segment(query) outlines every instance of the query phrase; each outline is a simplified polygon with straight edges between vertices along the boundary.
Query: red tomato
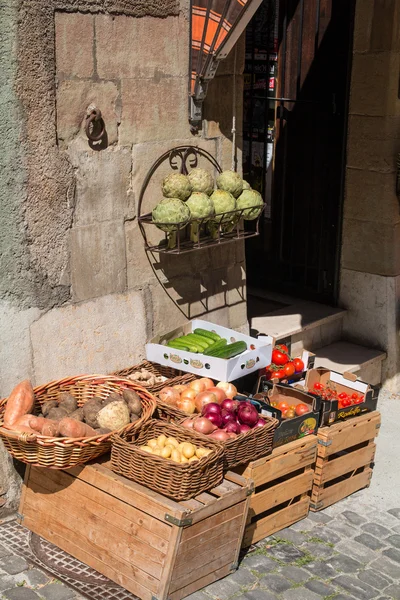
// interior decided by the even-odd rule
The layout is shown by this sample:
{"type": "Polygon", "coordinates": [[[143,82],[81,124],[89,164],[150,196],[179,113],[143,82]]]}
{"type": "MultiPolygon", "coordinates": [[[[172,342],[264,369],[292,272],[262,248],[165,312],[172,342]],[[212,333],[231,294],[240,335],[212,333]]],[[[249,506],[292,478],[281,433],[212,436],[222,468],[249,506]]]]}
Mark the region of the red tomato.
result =
{"type": "Polygon", "coordinates": [[[346,407],[350,406],[352,403],[351,399],[347,397],[348,398],[341,399],[342,406],[345,408],[346,407]]]}
{"type": "Polygon", "coordinates": [[[314,385],[314,389],[317,390],[323,390],[325,386],[321,383],[320,382],[316,382],[314,385]]]}
{"type": "Polygon", "coordinates": [[[282,379],[286,377],[286,373],[285,373],[284,369],[278,369],[280,370],[273,371],[272,374],[271,378],[273,379],[274,378],[282,379]]]}
{"type": "Polygon", "coordinates": [[[296,407],[295,411],[297,416],[301,416],[309,412],[310,409],[309,408],[306,404],[298,404],[296,407]]]}
{"type": "Polygon", "coordinates": [[[304,371],[304,363],[300,358],[296,358],[291,362],[293,362],[295,369],[295,371],[296,373],[304,371]]]}
{"type": "Polygon", "coordinates": [[[351,395],[351,399],[356,400],[359,398],[358,394],[354,393],[351,395]]]}
{"type": "Polygon", "coordinates": [[[289,352],[287,345],[283,344],[279,344],[275,347],[284,353],[288,354],[289,352]]]}
{"type": "Polygon", "coordinates": [[[274,348],[272,352],[272,361],[275,365],[282,366],[289,362],[289,359],[287,355],[279,350],[275,348],[274,348]]]}
{"type": "Polygon", "coordinates": [[[363,402],[364,402],[364,400],[363,396],[360,396],[353,400],[354,405],[355,404],[359,404],[363,402]]]}
{"type": "Polygon", "coordinates": [[[349,395],[347,393],[343,392],[338,395],[338,398],[343,401],[344,400],[345,400],[349,399],[349,395]]]}
{"type": "Polygon", "coordinates": [[[291,376],[295,373],[295,367],[293,363],[294,362],[288,362],[284,367],[284,369],[283,369],[286,375],[286,376],[290,377],[291,376]]]}
{"type": "Polygon", "coordinates": [[[288,409],[289,411],[289,404],[287,402],[283,401],[282,401],[278,403],[277,408],[283,413],[285,413],[288,409]]]}

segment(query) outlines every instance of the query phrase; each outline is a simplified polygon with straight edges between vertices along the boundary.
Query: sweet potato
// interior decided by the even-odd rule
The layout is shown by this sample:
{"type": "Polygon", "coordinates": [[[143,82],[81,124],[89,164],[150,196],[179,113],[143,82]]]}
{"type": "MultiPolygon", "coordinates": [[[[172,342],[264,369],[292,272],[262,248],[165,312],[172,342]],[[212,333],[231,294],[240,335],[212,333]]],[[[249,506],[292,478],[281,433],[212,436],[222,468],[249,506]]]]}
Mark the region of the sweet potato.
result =
{"type": "Polygon", "coordinates": [[[67,410],[68,414],[70,414],[75,411],[78,407],[76,398],[69,393],[65,392],[59,394],[58,404],[60,408],[63,408],[67,410]]]}
{"type": "Polygon", "coordinates": [[[34,415],[28,414],[23,416],[16,422],[12,425],[3,425],[8,429],[12,430],[12,431],[32,433],[37,433],[33,428],[32,430],[31,423],[33,419],[35,419],[34,415]]]}
{"type": "Polygon", "coordinates": [[[138,394],[132,390],[124,389],[123,392],[123,398],[127,404],[130,412],[139,416],[142,410],[141,400],[138,394]]]}
{"type": "Polygon", "coordinates": [[[26,380],[16,386],[12,391],[7,401],[4,416],[4,426],[10,426],[16,423],[19,419],[21,417],[32,411],[34,404],[34,393],[30,381],[26,380]]]}
{"type": "Polygon", "coordinates": [[[43,436],[54,437],[59,437],[59,422],[53,421],[49,419],[47,419],[47,423],[43,425],[41,433],[43,436]]]}
{"type": "Polygon", "coordinates": [[[29,426],[37,432],[41,434],[43,426],[49,420],[43,417],[37,417],[32,415],[32,419],[30,421],[29,426]]]}
{"type": "Polygon", "coordinates": [[[60,435],[66,437],[76,438],[96,436],[97,435],[96,431],[84,423],[74,420],[69,417],[65,417],[60,421],[59,426],[60,435]]]}
{"type": "Polygon", "coordinates": [[[46,401],[42,406],[42,412],[44,417],[47,417],[50,410],[54,409],[58,407],[58,405],[57,401],[53,400],[49,401],[46,401]]]}

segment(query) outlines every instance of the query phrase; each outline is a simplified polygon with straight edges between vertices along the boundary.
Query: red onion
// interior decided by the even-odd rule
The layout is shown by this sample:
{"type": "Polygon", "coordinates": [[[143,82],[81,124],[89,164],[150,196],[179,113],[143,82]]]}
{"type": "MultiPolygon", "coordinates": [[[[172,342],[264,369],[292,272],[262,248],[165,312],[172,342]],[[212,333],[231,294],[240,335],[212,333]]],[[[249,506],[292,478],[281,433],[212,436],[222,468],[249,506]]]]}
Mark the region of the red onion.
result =
{"type": "Polygon", "coordinates": [[[211,423],[217,427],[221,427],[222,423],[223,423],[221,415],[221,414],[216,413],[212,412],[211,413],[207,413],[206,417],[211,423]]]}
{"type": "Polygon", "coordinates": [[[226,432],[238,434],[240,431],[240,425],[238,424],[234,421],[229,421],[231,422],[226,423],[224,427],[223,428],[226,432]]]}
{"type": "Polygon", "coordinates": [[[261,427],[265,425],[266,423],[266,422],[263,418],[259,418],[257,422],[254,427],[261,427]]]}
{"type": "Polygon", "coordinates": [[[236,411],[239,405],[239,401],[228,398],[226,398],[221,404],[221,408],[226,410],[232,412],[236,411]]]}
{"type": "Polygon", "coordinates": [[[239,426],[240,430],[240,434],[245,433],[251,430],[251,429],[248,425],[242,424],[240,425],[239,426]]]}
{"type": "Polygon", "coordinates": [[[220,405],[214,402],[210,402],[212,403],[205,404],[203,407],[202,411],[202,415],[208,417],[209,412],[210,413],[215,413],[221,415],[221,409],[220,405]]]}
{"type": "Polygon", "coordinates": [[[223,424],[227,424],[229,422],[236,422],[236,417],[234,413],[224,410],[222,410],[221,415],[223,424]]]}
{"type": "Polygon", "coordinates": [[[254,427],[259,419],[259,415],[255,407],[247,402],[240,405],[237,412],[239,422],[244,425],[248,425],[250,428],[254,427]]]}

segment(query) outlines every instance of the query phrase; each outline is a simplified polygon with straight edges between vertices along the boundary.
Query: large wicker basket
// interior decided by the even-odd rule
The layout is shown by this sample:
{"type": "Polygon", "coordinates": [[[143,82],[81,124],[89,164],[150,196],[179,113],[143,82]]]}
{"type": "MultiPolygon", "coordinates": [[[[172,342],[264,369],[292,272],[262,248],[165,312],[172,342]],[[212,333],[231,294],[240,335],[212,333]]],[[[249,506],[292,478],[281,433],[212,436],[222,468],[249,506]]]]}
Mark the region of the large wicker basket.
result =
{"type": "MultiPolygon", "coordinates": [[[[276,418],[262,416],[267,423],[262,427],[256,427],[245,433],[240,434],[224,442],[218,442],[224,449],[224,471],[228,470],[238,466],[268,455],[273,451],[273,441],[275,430],[280,423],[276,418]]],[[[208,436],[195,432],[193,434],[203,440],[209,439],[208,436]]],[[[196,418],[197,415],[191,418],[196,418]]]]}
{"type": "MultiPolygon", "coordinates": [[[[111,446],[111,437],[115,432],[88,438],[68,438],[64,437],[52,438],[37,434],[22,433],[14,432],[3,427],[4,415],[7,399],[2,399],[0,403],[0,436],[6,448],[12,456],[23,462],[37,466],[58,469],[66,469],[89,461],[109,451],[111,446]]],[[[120,393],[122,389],[129,389],[134,391],[140,396],[142,404],[142,414],[138,420],[121,429],[119,433],[137,430],[147,421],[151,418],[156,408],[155,398],[146,390],[126,379],[110,376],[91,375],[71,377],[59,380],[34,388],[35,398],[34,412],[39,413],[42,405],[46,402],[57,399],[59,392],[68,392],[76,398],[79,407],[95,396],[105,399],[113,392],[120,393]]]]}
{"type": "Polygon", "coordinates": [[[144,360],[139,364],[116,372],[112,375],[119,377],[127,378],[135,372],[144,369],[158,376],[166,377],[165,381],[149,387],[143,386],[151,393],[155,394],[166,386],[171,386],[181,384],[186,384],[197,378],[195,375],[190,373],[185,373],[170,367],[161,365],[144,360]]]}
{"type": "Polygon", "coordinates": [[[113,471],[177,501],[187,500],[221,483],[223,478],[223,456],[224,452],[222,446],[214,441],[206,438],[200,439],[190,431],[174,424],[150,419],[138,432],[122,436],[113,435],[113,442],[111,454],[111,467],[113,471]],[[183,464],[179,464],[171,460],[147,453],[138,447],[164,433],[168,437],[174,437],[180,442],[186,441],[213,450],[210,454],[195,462],[183,464]]]}

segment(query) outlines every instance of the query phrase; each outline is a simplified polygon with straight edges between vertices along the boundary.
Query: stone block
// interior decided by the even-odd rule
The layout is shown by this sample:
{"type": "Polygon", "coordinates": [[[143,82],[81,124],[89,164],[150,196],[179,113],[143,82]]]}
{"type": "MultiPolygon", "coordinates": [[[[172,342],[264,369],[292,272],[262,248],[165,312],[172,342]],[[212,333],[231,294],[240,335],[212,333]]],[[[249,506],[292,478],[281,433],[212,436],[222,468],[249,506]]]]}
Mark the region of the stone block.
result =
{"type": "MultiPolygon", "coordinates": [[[[153,263],[152,254],[145,251],[144,246],[144,240],[136,221],[126,221],[124,225],[125,229],[126,250],[127,272],[127,285],[128,289],[138,288],[155,281],[159,275],[158,271],[153,270],[153,263]]],[[[179,257],[172,256],[173,259],[179,259],[179,257]]]]}
{"type": "Polygon", "coordinates": [[[55,11],[55,39],[56,61],[56,74],[59,81],[66,78],[83,77],[92,77],[94,70],[93,58],[94,32],[94,16],[89,14],[65,12],[61,12],[55,11]]]}
{"type": "Polygon", "coordinates": [[[37,593],[30,589],[25,587],[14,587],[16,588],[9,589],[3,592],[4,597],[8,600],[40,600],[40,596],[37,593]]]}
{"type": "Polygon", "coordinates": [[[354,54],[353,56],[349,112],[352,115],[384,116],[394,114],[395,105],[393,101],[397,98],[398,82],[398,69],[396,78],[390,75],[396,67],[396,57],[395,53],[387,52],[370,52],[365,54],[354,54]]]}
{"type": "Polygon", "coordinates": [[[126,287],[126,266],[124,226],[122,220],[104,222],[82,227],[76,227],[71,230],[71,278],[73,299],[77,302],[110,294],[124,291],[126,287]]]}
{"type": "Polygon", "coordinates": [[[75,198],[74,225],[80,226],[118,219],[131,218],[135,217],[135,205],[131,188],[131,152],[129,148],[110,147],[100,152],[94,151],[87,147],[87,142],[80,137],[70,144],[68,153],[75,170],[76,183],[75,198]]]}
{"type": "Polygon", "coordinates": [[[152,328],[152,336],[167,332],[183,324],[192,318],[194,313],[201,311],[202,306],[199,301],[200,291],[200,281],[196,281],[188,276],[174,279],[165,288],[158,284],[150,287],[151,299],[151,306],[152,328]],[[186,289],[186,283],[190,286],[186,289]]]}
{"type": "Polygon", "coordinates": [[[395,173],[395,169],[396,155],[398,151],[398,132],[400,129],[400,117],[389,117],[385,118],[364,116],[360,115],[349,115],[349,122],[347,152],[347,166],[362,170],[369,170],[374,172],[389,173],[395,173]]]}
{"type": "MultiPolygon", "coordinates": [[[[191,138],[177,139],[174,135],[170,140],[160,141],[151,143],[137,144],[133,146],[132,155],[133,166],[132,167],[132,188],[138,202],[140,192],[148,172],[155,161],[161,156],[173,148],[183,145],[193,145],[209,153],[215,158],[217,158],[217,146],[215,140],[204,140],[197,138],[191,138]]],[[[144,194],[143,200],[140,212],[141,215],[151,211],[161,198],[161,184],[164,177],[171,173],[172,167],[167,159],[160,165],[151,178],[144,194]]],[[[206,158],[199,157],[198,166],[212,172],[212,166],[206,158]]],[[[174,167],[179,170],[182,163],[178,156],[173,163],[174,167]]],[[[191,167],[190,160],[187,163],[189,171],[191,167]]],[[[197,256],[203,255],[203,253],[196,253],[197,256]]],[[[216,171],[212,174],[216,176],[216,171]]],[[[137,210],[139,215],[139,206],[137,210]]]]}
{"type": "Polygon", "coordinates": [[[0,398],[7,396],[18,382],[26,378],[33,379],[32,361],[29,326],[41,315],[41,311],[36,308],[32,308],[20,311],[15,308],[5,301],[0,301],[0,337],[1,341],[0,348],[0,398]],[[18,338],[18,344],[14,343],[18,338]]]}
{"type": "Polygon", "coordinates": [[[389,224],[394,224],[400,222],[399,206],[397,197],[395,191],[395,182],[396,176],[394,172],[384,173],[355,168],[347,168],[346,175],[346,188],[344,206],[344,217],[354,219],[371,221],[389,224]]]}
{"type": "MultiPolygon", "coordinates": [[[[2,442],[0,442],[0,486],[7,490],[6,495],[2,496],[1,500],[6,502],[0,507],[0,519],[4,518],[13,513],[18,509],[20,495],[22,483],[21,477],[14,468],[13,461],[10,455],[5,448],[2,442]]],[[[9,554],[8,550],[1,547],[0,551],[1,563],[4,559],[3,556],[9,554]]],[[[1,566],[3,570],[7,569],[1,566]]]]}
{"type": "Polygon", "coordinates": [[[373,18],[375,0],[363,0],[363,2],[356,3],[353,39],[353,53],[364,53],[370,50],[371,37],[373,18]]]}
{"type": "Polygon", "coordinates": [[[117,85],[112,82],[98,82],[78,80],[62,81],[57,89],[57,137],[60,145],[68,144],[79,132],[83,135],[89,151],[89,145],[84,132],[83,124],[87,109],[92,104],[98,107],[101,111],[105,124],[109,146],[118,140],[118,124],[120,120],[119,109],[119,91],[117,85]]]}
{"type": "Polygon", "coordinates": [[[46,586],[40,589],[40,594],[46,600],[67,600],[71,599],[75,597],[75,591],[71,588],[70,588],[65,585],[58,583],[54,583],[46,586]]]}
{"type": "Polygon", "coordinates": [[[182,16],[172,16],[162,19],[149,16],[139,18],[121,15],[96,15],[96,47],[97,69],[99,77],[103,79],[126,79],[135,78],[160,79],[166,77],[176,76],[187,77],[189,47],[188,43],[189,27],[187,20],[182,16]]]}
{"type": "Polygon", "coordinates": [[[370,49],[379,52],[399,49],[399,25],[400,19],[399,6],[396,0],[375,1],[374,7],[370,49]]]}
{"type": "Polygon", "coordinates": [[[343,229],[341,262],[343,268],[357,271],[366,272],[387,276],[395,276],[400,274],[400,223],[392,225],[354,219],[343,218],[343,229]]]}
{"type": "Polygon", "coordinates": [[[161,77],[156,79],[123,79],[121,84],[122,104],[122,118],[119,130],[120,141],[121,145],[135,144],[152,141],[171,140],[181,138],[190,137],[190,131],[188,119],[187,88],[187,77],[161,77]]]}
{"type": "Polygon", "coordinates": [[[138,363],[144,357],[144,346],[149,336],[147,310],[144,294],[132,291],[125,294],[114,294],[83,303],[50,310],[32,325],[31,332],[35,371],[38,385],[56,379],[82,373],[109,373],[138,363]]]}
{"type": "Polygon", "coordinates": [[[1,566],[2,570],[10,575],[14,575],[26,570],[28,568],[28,564],[25,559],[19,556],[14,555],[10,555],[2,558],[1,566]]]}

